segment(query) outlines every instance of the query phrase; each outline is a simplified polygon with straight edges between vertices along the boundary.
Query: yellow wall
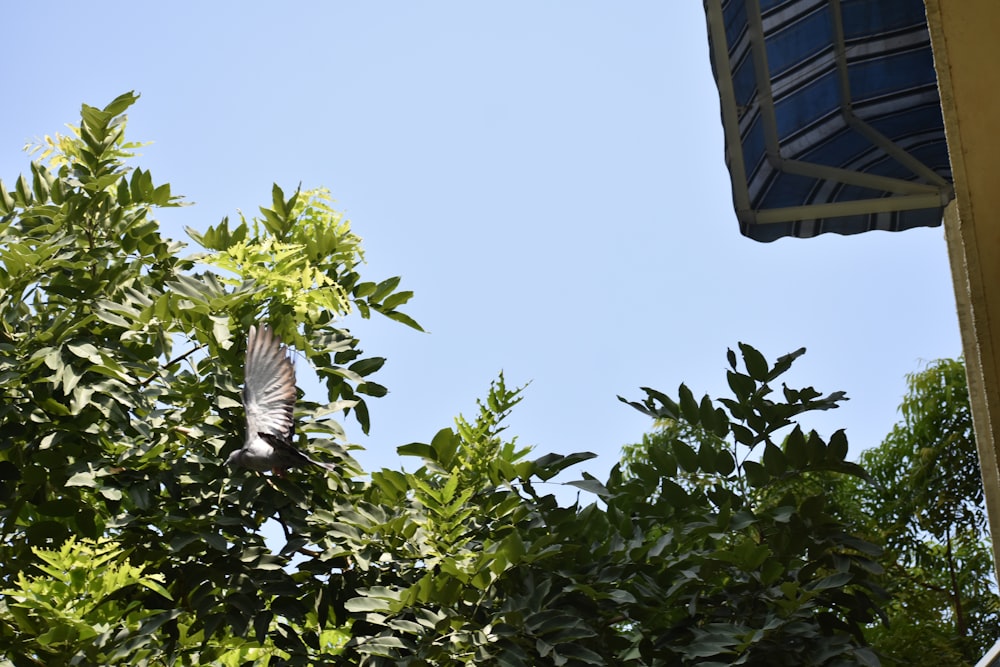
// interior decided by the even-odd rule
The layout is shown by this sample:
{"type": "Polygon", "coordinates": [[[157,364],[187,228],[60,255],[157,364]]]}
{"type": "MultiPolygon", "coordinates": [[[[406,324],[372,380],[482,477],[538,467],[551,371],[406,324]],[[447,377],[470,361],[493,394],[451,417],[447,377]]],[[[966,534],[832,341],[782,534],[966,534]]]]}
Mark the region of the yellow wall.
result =
{"type": "Polygon", "coordinates": [[[1000,366],[1000,0],[925,0],[933,47],[957,198],[946,209],[945,224],[968,373],[976,432],[987,499],[995,555],[1000,553],[1000,366]]]}

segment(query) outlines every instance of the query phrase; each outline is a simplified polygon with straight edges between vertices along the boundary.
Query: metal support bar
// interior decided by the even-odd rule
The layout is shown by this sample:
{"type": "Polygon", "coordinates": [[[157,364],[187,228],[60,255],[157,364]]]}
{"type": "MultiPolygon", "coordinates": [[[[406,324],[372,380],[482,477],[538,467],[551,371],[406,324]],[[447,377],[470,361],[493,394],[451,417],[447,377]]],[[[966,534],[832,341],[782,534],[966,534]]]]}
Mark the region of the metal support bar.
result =
{"type": "Polygon", "coordinates": [[[769,69],[759,0],[746,0],[746,8],[748,19],[748,29],[750,37],[751,54],[754,66],[762,125],[765,141],[765,152],[768,159],[775,163],[781,161],[780,147],[771,79],[769,69]]]}
{"type": "Polygon", "coordinates": [[[744,222],[763,224],[882,213],[931,208],[937,208],[942,205],[940,196],[937,192],[931,194],[905,195],[859,200],[767,209],[737,211],[739,219],[744,222]]]}
{"type": "Polygon", "coordinates": [[[712,53],[715,64],[722,111],[724,132],[729,154],[729,167],[732,178],[734,202],[737,209],[748,209],[750,205],[748,183],[743,156],[736,102],[724,19],[720,0],[706,0],[706,11],[711,38],[712,53]]]}
{"type": "Polygon", "coordinates": [[[845,39],[840,0],[829,0],[833,27],[835,55],[841,99],[840,103],[841,113],[848,126],[859,132],[918,177],[941,188],[947,189],[950,200],[952,191],[950,184],[933,170],[921,162],[869,124],[857,117],[854,111],[845,46],[845,39]]]}
{"type": "MultiPolygon", "coordinates": [[[[843,169],[797,160],[781,160],[778,165],[781,171],[815,178],[819,178],[851,185],[900,194],[918,194],[939,193],[941,189],[937,186],[928,184],[843,169]]],[[[939,204],[947,204],[947,198],[939,204]]]]}

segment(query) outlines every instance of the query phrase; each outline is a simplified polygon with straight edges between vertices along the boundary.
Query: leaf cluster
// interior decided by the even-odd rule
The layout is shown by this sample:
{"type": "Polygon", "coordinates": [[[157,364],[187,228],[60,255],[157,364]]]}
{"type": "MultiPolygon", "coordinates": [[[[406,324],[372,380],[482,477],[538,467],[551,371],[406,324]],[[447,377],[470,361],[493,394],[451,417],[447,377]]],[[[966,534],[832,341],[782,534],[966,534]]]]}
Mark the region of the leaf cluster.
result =
{"type": "MultiPolygon", "coordinates": [[[[211,270],[219,254],[183,255],[184,246],[161,236],[154,209],[179,204],[167,185],[156,185],[149,172],[128,166],[131,145],[124,141],[125,113],[137,97],[128,92],[101,109],[84,105],[75,134],[50,141],[47,165],[36,160],[10,190],[0,182],[0,582],[9,589],[29,587],[19,576],[42,566],[45,552],[61,549],[71,539],[112,540],[151,581],[161,581],[169,595],[150,587],[129,590],[141,610],[164,614],[161,625],[125,623],[123,645],[139,647],[138,636],[156,635],[157,653],[197,662],[220,660],[228,637],[298,658],[331,648],[325,614],[329,570],[314,572],[290,566],[293,555],[307,548],[310,510],[352,490],[359,469],[347,451],[338,415],[352,412],[363,428],[369,427],[365,398],[385,394],[385,388],[369,379],[385,359],[363,357],[357,341],[338,321],[355,305],[406,319],[394,309],[408,299],[397,292],[398,279],[364,284],[353,271],[362,258],[357,238],[317,191],[285,200],[275,186],[273,207],[247,225],[241,242],[252,248],[285,248],[286,254],[274,253],[268,274],[211,270]],[[336,475],[295,480],[232,477],[221,461],[243,440],[243,414],[239,396],[245,330],[262,319],[270,323],[320,370],[328,400],[299,403],[300,444],[339,466],[336,475]],[[275,554],[261,528],[270,521],[282,528],[288,543],[275,554]],[[351,304],[330,296],[347,294],[351,304]]],[[[48,631],[86,643],[71,623],[51,627],[0,616],[0,650],[16,664],[56,664],[48,631]]],[[[202,239],[219,247],[219,226],[202,239]]]]}
{"type": "Polygon", "coordinates": [[[83,658],[89,664],[127,664],[127,659],[148,657],[154,631],[176,616],[176,612],[151,610],[143,607],[138,597],[129,597],[135,587],[144,588],[169,599],[170,595],[164,586],[162,575],[146,575],[143,566],[133,566],[113,541],[103,539],[99,541],[81,540],[71,537],[56,551],[32,549],[38,560],[34,567],[44,576],[29,576],[23,571],[18,573],[16,587],[1,591],[5,598],[1,604],[5,614],[9,614],[22,636],[32,636],[47,656],[50,664],[62,664],[83,658]],[[94,570],[102,572],[100,577],[92,577],[94,570]]]}
{"type": "Polygon", "coordinates": [[[400,309],[411,297],[397,279],[364,280],[360,240],[321,190],[273,191],[259,217],[188,232],[205,250],[185,257],[183,246],[162,237],[152,211],[181,202],[147,172],[129,167],[124,113],[137,97],[129,92],[102,109],[84,106],[74,135],[49,142],[49,153],[9,190],[0,183],[0,585],[8,596],[0,613],[0,650],[10,664],[127,664],[562,665],[804,665],[877,664],[859,629],[877,616],[877,548],[855,536],[830,512],[821,489],[800,482],[815,475],[863,472],[846,460],[846,437],[804,433],[796,420],[807,411],[834,408],[844,395],[772,386],[803,350],[771,363],[748,344],[729,354],[731,398],[697,400],[683,384],[674,398],[651,388],[633,407],[680,427],[604,482],[586,473],[572,484],[597,500],[562,507],[548,490],[557,474],[593,456],[586,452],[530,457],[530,450],[505,437],[504,419],[522,396],[498,377],[472,419],[461,418],[426,442],[403,445],[399,453],[419,461],[414,472],[384,469],[365,477],[350,453],[339,417],[349,412],[368,430],[366,399],[387,391],[370,378],[386,360],[365,356],[341,320],[353,311],[365,318],[374,312],[419,329],[400,309]],[[327,389],[325,401],[298,401],[298,445],[338,467],[330,475],[300,471],[283,478],[228,471],[221,462],[244,438],[239,391],[245,329],[264,320],[314,368],[327,389]],[[101,562],[107,578],[87,576],[86,561],[101,562]],[[280,529],[281,538],[267,540],[265,527],[280,529]]]}
{"type": "Polygon", "coordinates": [[[886,574],[882,583],[893,597],[886,606],[889,623],[868,628],[867,637],[895,664],[928,665],[965,665],[975,662],[987,651],[1000,631],[1000,605],[997,600],[991,544],[986,531],[986,512],[964,365],[960,359],[939,359],[907,377],[907,391],[900,406],[900,420],[879,445],[862,453],[860,459],[875,483],[863,485],[847,479],[835,490],[845,517],[856,532],[885,547],[886,574]]]}
{"type": "MultiPolygon", "coordinates": [[[[360,570],[381,572],[346,608],[360,615],[344,654],[359,664],[385,665],[460,664],[535,665],[592,664],[672,665],[676,664],[827,665],[880,664],[862,636],[864,627],[879,615],[879,548],[848,533],[826,506],[823,491],[795,481],[811,474],[853,472],[839,435],[827,442],[815,433],[799,437],[793,418],[811,409],[831,408],[840,395],[822,398],[814,391],[785,389],[786,402],[772,401],[766,384],[788,369],[787,356],[743,385],[733,399],[694,401],[682,387],[677,401],[651,389],[638,408],[659,418],[672,418],[689,430],[710,428],[698,449],[674,439],[632,466],[628,476],[616,469],[606,483],[587,475],[571,484],[598,495],[599,502],[561,507],[551,494],[538,493],[539,483],[590,454],[550,455],[528,461],[512,446],[495,447],[500,418],[520,395],[495,382],[478,419],[438,433],[430,443],[405,445],[400,452],[420,457],[422,465],[414,474],[384,470],[374,475],[366,506],[340,515],[321,515],[332,543],[350,542],[360,570]],[[767,445],[784,426],[793,430],[780,444],[781,465],[745,458],[732,432],[745,427],[759,448],[767,445]],[[482,460],[482,451],[493,456],[487,474],[469,477],[470,461],[482,460]],[[731,409],[761,420],[735,419],[731,409]],[[760,470],[748,475],[743,468],[752,461],[760,470]],[[462,432],[479,434],[475,440],[463,440],[462,432]]],[[[745,359],[759,353],[743,345],[745,359]]]]}

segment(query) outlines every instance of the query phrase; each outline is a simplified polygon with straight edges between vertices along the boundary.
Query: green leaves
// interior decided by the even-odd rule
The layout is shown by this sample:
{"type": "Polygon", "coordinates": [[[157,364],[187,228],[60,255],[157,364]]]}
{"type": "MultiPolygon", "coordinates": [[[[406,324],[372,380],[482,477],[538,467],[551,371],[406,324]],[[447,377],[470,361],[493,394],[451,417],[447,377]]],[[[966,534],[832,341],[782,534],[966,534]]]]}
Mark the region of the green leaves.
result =
{"type": "Polygon", "coordinates": [[[621,582],[638,602],[628,610],[644,620],[632,626],[632,641],[641,644],[666,636],[673,637],[664,653],[635,651],[647,661],[655,655],[668,664],[818,664],[839,658],[845,664],[877,664],[877,659],[857,642],[863,628],[879,610],[876,605],[878,566],[869,559],[879,548],[848,533],[847,528],[826,510],[824,483],[837,473],[866,475],[860,467],[845,460],[848,450],[845,432],[835,431],[828,444],[814,431],[805,436],[795,419],[807,411],[835,407],[844,394],[822,395],[811,388],[791,389],[783,384],[780,401],[771,386],[805,350],[780,357],[773,365],[757,350],[741,342],[738,355],[729,349],[727,379],[733,397],[698,400],[683,383],[676,399],[644,387],[645,400],[628,404],[658,419],[657,430],[626,450],[623,475],[603,494],[616,534],[594,549],[622,568],[621,582]],[[633,555],[645,552],[658,558],[646,563],[633,555]],[[608,547],[620,543],[623,556],[608,547]]]}
{"type": "Polygon", "coordinates": [[[286,202],[282,189],[275,183],[272,188],[272,209],[260,207],[260,211],[264,217],[261,221],[269,233],[279,239],[284,239],[294,223],[293,213],[299,198],[301,187],[297,188],[291,197],[286,202]]]}
{"type": "MultiPolygon", "coordinates": [[[[957,665],[975,663],[993,644],[985,637],[997,633],[1000,623],[995,594],[995,567],[990,539],[986,531],[986,514],[965,369],[961,359],[938,359],[906,377],[907,390],[900,404],[898,421],[880,444],[862,453],[859,461],[869,473],[870,482],[853,481],[837,491],[837,501],[853,510],[852,518],[861,532],[885,547],[883,584],[894,596],[887,607],[888,627],[871,626],[865,634],[877,649],[913,665],[957,665]]],[[[827,453],[835,457],[843,447],[841,437],[831,437],[827,453]]]]}
{"type": "MultiPolygon", "coordinates": [[[[365,433],[370,428],[368,408],[363,396],[380,397],[387,393],[386,388],[365,378],[379,369],[385,360],[380,358],[359,359],[358,341],[344,328],[334,328],[333,323],[357,310],[362,317],[369,317],[372,309],[420,331],[420,325],[396,309],[411,298],[412,292],[396,291],[401,279],[395,277],[377,284],[362,282],[358,270],[364,259],[360,238],[351,231],[350,222],[332,207],[330,193],[324,189],[302,190],[300,186],[288,199],[278,185],[272,186],[272,208],[260,207],[262,216],[249,221],[241,217],[240,224],[231,229],[228,218],[203,232],[187,229],[193,239],[212,252],[197,259],[221,270],[220,284],[229,288],[226,307],[218,308],[213,298],[210,312],[236,312],[244,322],[254,319],[258,311],[265,308],[273,319],[276,332],[314,364],[327,387],[328,401],[347,404],[365,433]]],[[[215,336],[222,345],[225,337],[215,336]]],[[[227,325],[218,323],[224,333],[227,325]]]]}
{"type": "Polygon", "coordinates": [[[141,647],[154,645],[159,641],[155,633],[162,624],[177,616],[179,612],[161,612],[141,605],[142,588],[168,601],[171,597],[161,575],[145,573],[144,568],[131,565],[118,545],[108,540],[78,540],[71,537],[57,550],[32,549],[38,560],[33,574],[19,572],[13,587],[1,591],[5,598],[5,606],[20,634],[35,636],[36,656],[51,664],[82,658],[93,664],[128,664],[124,658],[141,647]],[[99,577],[91,576],[96,569],[102,573],[99,577]]]}
{"type": "Polygon", "coordinates": [[[342,539],[352,540],[352,555],[372,553],[393,566],[346,603],[347,610],[364,616],[373,629],[357,636],[347,649],[360,660],[450,662],[458,655],[476,655],[479,661],[519,662],[543,655],[550,659],[593,659],[601,654],[591,648],[574,646],[574,640],[594,637],[595,631],[573,613],[549,610],[548,582],[531,591],[525,604],[507,605],[505,589],[522,584],[532,563],[545,562],[557,553],[557,540],[545,531],[540,508],[556,508],[551,496],[537,496],[532,485],[594,455],[546,455],[532,461],[525,458],[527,451],[502,438],[505,417],[520,399],[521,389],[508,389],[501,374],[481,401],[475,419],[458,418],[454,429],[441,429],[429,443],[411,443],[398,448],[401,454],[420,458],[422,465],[414,474],[383,470],[376,474],[365,496],[382,510],[343,511],[325,518],[342,539]],[[521,632],[535,638],[529,653],[521,647],[521,632]],[[349,523],[349,531],[339,527],[340,522],[349,523]],[[519,487],[532,498],[521,497],[519,487]]]}
{"type": "Polygon", "coordinates": [[[73,136],[46,138],[38,163],[0,194],[0,577],[10,584],[0,604],[0,638],[15,662],[107,664],[503,664],[828,664],[863,657],[854,634],[873,614],[874,547],[851,535],[810,483],[816,475],[852,470],[843,433],[804,435],[795,420],[808,410],[833,408],[843,395],[771,386],[802,350],[773,363],[745,343],[727,354],[732,396],[714,400],[680,385],[676,397],[651,389],[631,405],[659,421],[656,430],[602,481],[584,471],[563,485],[559,476],[594,456],[588,452],[534,456],[506,433],[506,419],[524,393],[498,376],[471,416],[397,451],[418,461],[412,471],[383,469],[365,477],[346,446],[338,417],[352,411],[364,430],[370,425],[366,400],[388,391],[372,379],[386,359],[365,354],[341,320],[374,312],[421,330],[400,309],[413,297],[398,277],[363,279],[361,241],[324,189],[273,190],[258,215],[188,233],[205,251],[191,256],[160,234],[154,211],[180,201],[147,171],[129,166],[124,113],[137,97],[130,92],[102,109],[85,105],[73,136]],[[283,477],[234,472],[221,463],[244,437],[240,392],[244,331],[266,320],[318,375],[328,395],[296,403],[297,441],[336,466],[332,472],[294,471],[283,477]],[[556,501],[555,489],[579,493],[572,505],[556,501]]]}
{"type": "Polygon", "coordinates": [[[353,291],[354,303],[364,317],[369,317],[371,310],[379,312],[389,318],[404,324],[419,331],[423,331],[422,327],[409,317],[396,308],[408,302],[413,295],[413,291],[396,291],[400,283],[400,277],[393,277],[378,283],[366,282],[357,284],[353,291]]]}
{"type": "MultiPolygon", "coordinates": [[[[378,396],[387,391],[371,379],[385,360],[363,357],[355,339],[332,323],[349,311],[361,255],[359,242],[320,191],[298,193],[280,206],[282,239],[244,223],[232,231],[225,224],[202,235],[220,257],[268,251],[266,276],[232,280],[203,256],[181,257],[182,246],[162,237],[153,215],[155,208],[179,203],[169,186],[126,163],[135,145],[124,141],[125,111],[137,97],[128,93],[103,108],[83,106],[80,126],[69,136],[46,137],[39,160],[0,197],[0,379],[5,397],[0,408],[0,577],[7,581],[44,563],[44,553],[62,548],[71,536],[101,537],[111,533],[142,573],[138,594],[132,589],[93,603],[114,612],[128,628],[96,620],[52,623],[49,635],[31,615],[41,603],[31,599],[31,613],[0,606],[0,637],[6,647],[18,646],[21,661],[49,655],[85,655],[91,664],[138,664],[153,654],[180,661],[231,664],[272,654],[292,663],[338,649],[322,624],[344,623],[343,602],[352,592],[328,593],[330,571],[345,565],[332,546],[329,558],[293,568],[291,557],[327,538],[307,521],[313,510],[355,490],[359,467],[333,439],[344,435],[331,414],[352,410],[367,429],[367,410],[359,395],[378,396]],[[242,437],[243,414],[239,399],[243,331],[263,313],[280,323],[281,334],[312,362],[327,383],[330,399],[320,405],[302,401],[296,414],[314,446],[339,466],[336,473],[287,479],[231,479],[221,460],[242,437]],[[280,525],[287,542],[279,557],[269,555],[260,526],[268,520],[280,525]],[[136,600],[137,610],[115,607],[115,599],[136,600]],[[243,638],[253,617],[257,642],[243,638]]],[[[75,599],[76,590],[49,588],[51,595],[75,599]]]]}

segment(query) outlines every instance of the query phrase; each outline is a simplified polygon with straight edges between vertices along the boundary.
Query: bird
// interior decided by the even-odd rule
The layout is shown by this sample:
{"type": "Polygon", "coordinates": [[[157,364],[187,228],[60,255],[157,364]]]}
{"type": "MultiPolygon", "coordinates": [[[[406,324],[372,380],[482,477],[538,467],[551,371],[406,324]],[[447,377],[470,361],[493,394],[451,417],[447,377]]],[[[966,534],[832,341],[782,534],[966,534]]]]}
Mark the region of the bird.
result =
{"type": "Polygon", "coordinates": [[[295,371],[286,347],[268,326],[251,326],[248,334],[242,395],[246,418],[246,434],[243,446],[230,454],[226,461],[226,466],[246,468],[257,471],[271,470],[275,475],[283,477],[289,468],[303,468],[312,465],[331,471],[336,470],[332,464],[315,460],[296,448],[292,441],[295,430],[293,412],[296,399],[295,371]]]}

